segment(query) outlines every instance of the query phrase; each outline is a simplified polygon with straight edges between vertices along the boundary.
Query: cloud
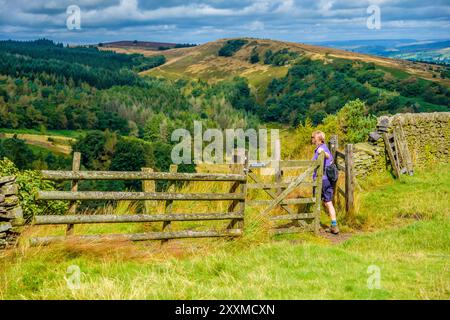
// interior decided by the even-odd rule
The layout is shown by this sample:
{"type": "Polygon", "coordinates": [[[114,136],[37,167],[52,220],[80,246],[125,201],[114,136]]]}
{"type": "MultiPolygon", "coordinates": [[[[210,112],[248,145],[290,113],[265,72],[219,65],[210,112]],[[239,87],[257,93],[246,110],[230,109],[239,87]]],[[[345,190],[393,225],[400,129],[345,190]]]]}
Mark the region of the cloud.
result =
{"type": "Polygon", "coordinates": [[[247,25],[247,26],[249,30],[254,31],[260,31],[264,30],[264,23],[260,21],[254,21],[247,25]]]}
{"type": "Polygon", "coordinates": [[[450,31],[450,4],[448,0],[261,0],[171,0],[163,1],[121,0],[0,0],[0,38],[31,39],[44,36],[61,42],[93,43],[124,39],[189,42],[199,43],[213,40],[218,37],[253,36],[303,42],[321,40],[401,38],[411,38],[412,34],[416,39],[435,38],[446,38],[450,31]],[[81,30],[69,31],[66,27],[66,8],[70,5],[78,5],[81,9],[81,30]],[[368,30],[366,26],[367,7],[372,4],[378,5],[381,11],[382,25],[381,30],[368,30]]]}

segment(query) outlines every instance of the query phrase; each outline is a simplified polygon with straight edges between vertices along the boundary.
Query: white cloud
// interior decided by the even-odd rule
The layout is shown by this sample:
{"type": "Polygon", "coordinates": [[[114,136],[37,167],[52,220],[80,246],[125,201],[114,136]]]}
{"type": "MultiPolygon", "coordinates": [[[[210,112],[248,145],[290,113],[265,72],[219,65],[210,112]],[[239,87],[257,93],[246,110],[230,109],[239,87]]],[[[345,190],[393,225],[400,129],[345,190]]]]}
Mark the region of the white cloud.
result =
{"type": "Polygon", "coordinates": [[[260,21],[254,21],[247,25],[249,30],[254,31],[259,31],[264,30],[264,23],[260,21]]]}
{"type": "Polygon", "coordinates": [[[377,4],[382,8],[382,31],[370,35],[394,35],[398,38],[424,35],[439,38],[449,37],[450,5],[449,0],[197,0],[193,1],[169,0],[164,1],[120,0],[0,0],[0,38],[38,37],[43,35],[63,42],[66,37],[83,42],[97,38],[102,42],[105,35],[116,36],[117,40],[142,37],[151,40],[166,40],[181,39],[192,42],[201,42],[214,39],[218,35],[225,37],[248,35],[259,36],[264,30],[264,37],[277,38],[294,41],[301,41],[307,39],[322,38],[368,36],[365,22],[368,16],[365,9],[371,4],[377,4]],[[81,9],[82,30],[75,33],[68,33],[66,29],[66,7],[70,4],[77,4],[81,9]]]}

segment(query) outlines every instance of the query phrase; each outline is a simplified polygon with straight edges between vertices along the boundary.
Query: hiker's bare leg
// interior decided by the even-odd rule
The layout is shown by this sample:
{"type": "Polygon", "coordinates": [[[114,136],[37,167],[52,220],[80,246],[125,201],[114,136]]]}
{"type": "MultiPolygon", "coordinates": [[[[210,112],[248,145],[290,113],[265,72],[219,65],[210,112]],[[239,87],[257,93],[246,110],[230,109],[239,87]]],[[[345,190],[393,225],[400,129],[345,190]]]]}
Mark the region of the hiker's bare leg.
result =
{"type": "Polygon", "coordinates": [[[324,202],[324,204],[327,209],[331,219],[333,222],[333,220],[336,221],[336,212],[334,207],[332,201],[328,201],[330,202],[324,202]]]}

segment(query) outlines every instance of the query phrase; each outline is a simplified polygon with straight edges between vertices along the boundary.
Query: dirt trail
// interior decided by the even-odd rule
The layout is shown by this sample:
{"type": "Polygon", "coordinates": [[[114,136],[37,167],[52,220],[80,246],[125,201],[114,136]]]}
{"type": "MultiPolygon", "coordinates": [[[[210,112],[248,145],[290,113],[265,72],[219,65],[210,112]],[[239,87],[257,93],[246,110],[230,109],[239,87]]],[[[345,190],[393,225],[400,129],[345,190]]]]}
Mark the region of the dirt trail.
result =
{"type": "Polygon", "coordinates": [[[344,233],[340,232],[339,234],[335,235],[325,231],[324,229],[320,229],[320,236],[328,240],[334,245],[336,245],[341,243],[349,239],[355,235],[354,233],[344,233]]]}

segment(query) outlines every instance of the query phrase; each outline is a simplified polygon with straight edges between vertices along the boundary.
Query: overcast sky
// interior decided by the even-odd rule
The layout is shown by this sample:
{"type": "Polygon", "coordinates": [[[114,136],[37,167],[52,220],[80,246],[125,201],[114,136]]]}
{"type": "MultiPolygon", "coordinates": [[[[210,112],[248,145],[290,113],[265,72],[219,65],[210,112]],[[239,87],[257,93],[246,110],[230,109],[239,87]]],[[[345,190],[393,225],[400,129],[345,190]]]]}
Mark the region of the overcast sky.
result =
{"type": "Polygon", "coordinates": [[[202,43],[220,38],[248,36],[302,42],[366,39],[450,39],[450,0],[373,0],[369,1],[341,0],[176,0],[154,1],[130,0],[0,0],[0,39],[33,39],[44,37],[66,43],[94,43],[118,40],[145,40],[152,41],[202,43]],[[80,9],[81,30],[68,30],[66,23],[68,16],[66,11],[69,5],[77,5],[80,9]],[[376,5],[380,8],[381,18],[381,29],[371,29],[367,28],[367,20],[372,13],[366,13],[369,5],[376,5]]]}

